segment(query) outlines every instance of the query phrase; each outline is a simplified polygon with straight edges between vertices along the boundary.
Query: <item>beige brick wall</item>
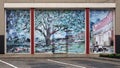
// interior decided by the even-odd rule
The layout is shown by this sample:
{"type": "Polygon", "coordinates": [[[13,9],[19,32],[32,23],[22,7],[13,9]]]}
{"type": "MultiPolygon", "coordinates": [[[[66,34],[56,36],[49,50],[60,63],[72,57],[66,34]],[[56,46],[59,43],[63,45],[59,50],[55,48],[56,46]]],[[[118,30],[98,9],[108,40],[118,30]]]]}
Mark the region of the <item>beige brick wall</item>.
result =
{"type": "Polygon", "coordinates": [[[120,0],[116,0],[116,7],[117,5],[116,10],[116,18],[115,21],[116,19],[115,29],[115,33],[116,35],[120,35],[120,0]]]}
{"type": "Polygon", "coordinates": [[[6,4],[7,3],[31,3],[35,0],[4,0],[6,4]]]}
{"type": "Polygon", "coordinates": [[[94,3],[113,3],[117,0],[89,0],[89,2],[94,3]]]}
{"type": "Polygon", "coordinates": [[[4,15],[5,17],[4,10],[4,3],[116,3],[116,7],[117,5],[116,10],[116,16],[115,21],[116,19],[115,26],[115,33],[116,35],[120,35],[120,0],[0,0],[0,35],[5,35],[5,19],[4,15]]]}
{"type": "Polygon", "coordinates": [[[17,2],[22,3],[30,3],[31,2],[40,3],[38,2],[43,3],[61,3],[59,2],[64,3],[71,2],[71,3],[75,2],[73,3],[83,2],[87,2],[89,0],[5,0],[5,2],[10,3],[19,3],[17,2]]]}
{"type": "Polygon", "coordinates": [[[84,3],[89,1],[88,0],[34,0],[34,2],[38,3],[38,2],[51,3],[83,3],[84,1],[84,3]]]}
{"type": "Polygon", "coordinates": [[[4,13],[4,0],[0,0],[0,35],[4,35],[5,33],[5,27],[3,26],[5,26],[4,13]]]}

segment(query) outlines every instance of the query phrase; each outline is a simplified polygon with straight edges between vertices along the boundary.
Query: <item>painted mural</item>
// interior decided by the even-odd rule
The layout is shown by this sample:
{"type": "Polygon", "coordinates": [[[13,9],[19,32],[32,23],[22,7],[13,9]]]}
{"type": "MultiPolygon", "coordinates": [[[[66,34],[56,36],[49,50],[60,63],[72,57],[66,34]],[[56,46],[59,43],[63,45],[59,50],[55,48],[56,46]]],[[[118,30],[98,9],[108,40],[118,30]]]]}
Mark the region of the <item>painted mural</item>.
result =
{"type": "Polygon", "coordinates": [[[30,14],[29,10],[21,10],[15,9],[17,10],[12,9],[10,10],[6,10],[6,52],[9,53],[30,53],[30,14]]]}
{"type": "Polygon", "coordinates": [[[84,10],[37,10],[36,8],[35,13],[35,52],[38,53],[84,53],[85,51],[85,14],[84,10]]]}
{"type": "Polygon", "coordinates": [[[114,40],[113,42],[114,38],[114,34],[113,30],[114,32],[113,28],[114,18],[114,14],[113,10],[108,10],[110,9],[106,10],[94,10],[96,9],[90,11],[90,23],[91,27],[90,25],[91,31],[90,29],[91,33],[90,39],[91,37],[90,42],[91,40],[90,47],[90,52],[93,53],[114,53],[114,40]]]}

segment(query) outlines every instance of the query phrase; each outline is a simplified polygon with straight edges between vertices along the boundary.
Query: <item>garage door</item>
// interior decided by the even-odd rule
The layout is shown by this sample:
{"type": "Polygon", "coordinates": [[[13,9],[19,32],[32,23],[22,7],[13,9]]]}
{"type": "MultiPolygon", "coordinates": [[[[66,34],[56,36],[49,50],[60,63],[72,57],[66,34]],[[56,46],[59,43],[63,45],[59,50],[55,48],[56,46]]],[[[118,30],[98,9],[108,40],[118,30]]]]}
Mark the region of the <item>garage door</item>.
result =
{"type": "Polygon", "coordinates": [[[40,10],[36,9],[35,12],[35,53],[85,53],[85,14],[84,10],[40,10]]]}

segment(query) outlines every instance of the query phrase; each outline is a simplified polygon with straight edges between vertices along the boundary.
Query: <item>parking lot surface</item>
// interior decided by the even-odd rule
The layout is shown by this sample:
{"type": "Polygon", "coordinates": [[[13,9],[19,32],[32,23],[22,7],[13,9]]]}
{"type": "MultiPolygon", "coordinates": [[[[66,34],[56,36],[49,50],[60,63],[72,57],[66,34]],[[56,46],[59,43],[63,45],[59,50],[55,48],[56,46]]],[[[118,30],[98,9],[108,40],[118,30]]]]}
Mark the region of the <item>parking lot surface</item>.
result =
{"type": "MultiPolygon", "coordinates": [[[[120,61],[115,61],[105,60],[90,58],[1,58],[0,61],[0,68],[120,68],[120,61]]],[[[120,60],[119,58],[118,60],[120,60]]]]}

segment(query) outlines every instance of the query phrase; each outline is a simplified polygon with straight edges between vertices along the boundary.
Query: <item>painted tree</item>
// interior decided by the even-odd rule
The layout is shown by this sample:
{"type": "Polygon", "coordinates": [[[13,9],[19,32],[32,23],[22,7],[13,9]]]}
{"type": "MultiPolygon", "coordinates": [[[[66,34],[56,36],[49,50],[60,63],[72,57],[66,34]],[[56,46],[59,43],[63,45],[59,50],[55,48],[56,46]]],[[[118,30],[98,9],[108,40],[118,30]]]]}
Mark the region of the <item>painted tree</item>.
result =
{"type": "Polygon", "coordinates": [[[82,10],[71,10],[73,11],[69,10],[68,11],[64,10],[47,10],[49,11],[45,10],[36,10],[35,13],[35,30],[38,31],[44,36],[46,45],[47,46],[51,45],[51,41],[53,40],[50,39],[52,35],[58,32],[58,31],[62,31],[66,32],[68,29],[74,31],[74,33],[81,32],[85,30],[85,24],[84,20],[85,22],[84,11],[82,10]]]}

